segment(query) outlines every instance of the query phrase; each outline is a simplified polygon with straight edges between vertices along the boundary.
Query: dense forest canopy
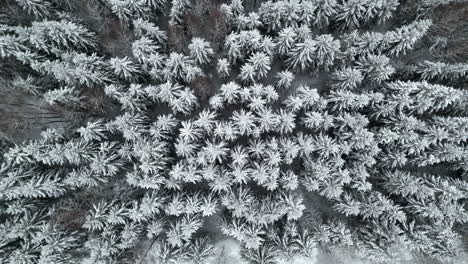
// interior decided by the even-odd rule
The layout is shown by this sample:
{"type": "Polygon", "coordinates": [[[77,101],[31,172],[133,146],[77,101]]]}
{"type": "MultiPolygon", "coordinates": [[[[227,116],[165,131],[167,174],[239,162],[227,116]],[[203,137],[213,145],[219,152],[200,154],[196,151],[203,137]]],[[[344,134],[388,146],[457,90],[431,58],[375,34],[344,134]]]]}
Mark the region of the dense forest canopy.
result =
{"type": "Polygon", "coordinates": [[[467,4],[454,0],[281,0],[275,1],[211,0],[2,0],[0,4],[0,144],[0,263],[15,264],[117,263],[194,264],[305,264],[351,263],[351,258],[358,263],[466,263],[468,246],[468,93],[467,4]]]}

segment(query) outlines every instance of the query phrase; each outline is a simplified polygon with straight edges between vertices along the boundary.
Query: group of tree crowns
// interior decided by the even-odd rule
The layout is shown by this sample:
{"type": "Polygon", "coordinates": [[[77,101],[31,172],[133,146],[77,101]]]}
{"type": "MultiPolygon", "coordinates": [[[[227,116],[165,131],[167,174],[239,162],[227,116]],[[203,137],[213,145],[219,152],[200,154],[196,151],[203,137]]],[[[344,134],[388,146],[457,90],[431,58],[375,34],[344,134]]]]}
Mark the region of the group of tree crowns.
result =
{"type": "Polygon", "coordinates": [[[52,107],[88,114],[84,122],[76,126],[50,128],[43,131],[40,139],[2,145],[0,161],[0,263],[15,264],[117,263],[196,264],[219,263],[221,251],[215,242],[222,237],[240,242],[242,263],[263,264],[316,263],[319,251],[343,252],[373,263],[412,263],[418,258],[444,263],[464,263],[468,216],[468,91],[463,88],[468,74],[468,64],[434,60],[429,56],[408,63],[405,57],[424,47],[431,27],[430,10],[453,0],[314,0],[250,1],[158,0],[102,0],[80,1],[38,0],[7,0],[0,8],[0,70],[2,86],[14,87],[18,92],[34,94],[52,107]],[[194,21],[191,8],[202,3],[216,7],[228,28],[219,47],[202,36],[190,36],[182,49],[176,49],[169,33],[194,21]],[[103,36],[84,18],[90,7],[104,13],[120,28],[128,31],[126,49],[116,54],[102,52],[103,36]],[[89,107],[90,90],[109,101],[113,111],[101,112],[89,107]],[[207,78],[207,97],[199,96],[194,86],[207,78]]]}

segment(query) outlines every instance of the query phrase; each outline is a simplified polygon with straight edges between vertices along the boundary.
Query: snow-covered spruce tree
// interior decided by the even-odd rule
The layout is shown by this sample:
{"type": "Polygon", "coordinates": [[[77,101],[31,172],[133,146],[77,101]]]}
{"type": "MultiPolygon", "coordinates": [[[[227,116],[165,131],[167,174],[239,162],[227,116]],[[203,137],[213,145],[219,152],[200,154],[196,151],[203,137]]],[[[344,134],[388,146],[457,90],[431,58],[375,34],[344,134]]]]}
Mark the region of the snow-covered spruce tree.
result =
{"type": "Polygon", "coordinates": [[[317,48],[316,43],[312,38],[307,38],[304,42],[295,44],[289,53],[289,58],[287,62],[293,70],[294,69],[303,71],[310,67],[314,61],[315,53],[317,48]]]}
{"type": "Polygon", "coordinates": [[[356,30],[344,35],[342,43],[348,51],[344,54],[347,56],[352,56],[374,54],[382,54],[394,57],[405,53],[413,49],[416,43],[425,35],[432,24],[432,21],[428,19],[417,20],[407,25],[402,26],[394,30],[383,33],[377,32],[370,32],[360,33],[356,30]]]}
{"type": "Polygon", "coordinates": [[[455,81],[465,77],[468,73],[468,65],[463,63],[450,64],[448,63],[427,61],[423,61],[415,65],[409,67],[409,73],[415,73],[421,76],[422,79],[427,80],[437,80],[446,81],[444,80],[455,81]]]}
{"type": "Polygon", "coordinates": [[[138,66],[134,64],[134,62],[129,58],[126,57],[122,58],[113,58],[109,60],[109,65],[112,69],[115,75],[125,80],[130,80],[133,78],[137,77],[137,76],[140,72],[138,66]]]}
{"type": "Polygon", "coordinates": [[[146,36],[147,37],[155,39],[159,43],[164,43],[167,38],[166,32],[162,30],[152,22],[140,18],[133,20],[134,31],[137,36],[140,37],[146,36]]]}
{"type": "Polygon", "coordinates": [[[361,58],[357,64],[358,68],[365,70],[364,74],[364,78],[365,78],[370,82],[377,83],[381,83],[388,80],[395,72],[395,68],[390,64],[390,60],[388,57],[381,55],[369,55],[369,56],[361,58]]]}
{"type": "Polygon", "coordinates": [[[128,23],[134,18],[147,18],[150,14],[151,11],[156,11],[156,9],[163,8],[166,4],[167,0],[139,0],[135,1],[117,0],[105,0],[106,4],[109,6],[112,11],[112,13],[116,15],[120,21],[124,23],[128,23]]]}
{"type": "Polygon", "coordinates": [[[342,2],[342,4],[337,7],[336,21],[341,24],[345,28],[356,28],[363,24],[367,23],[374,19],[378,20],[378,22],[383,22],[391,17],[393,13],[397,8],[399,4],[399,0],[383,0],[379,1],[365,0],[362,1],[358,0],[347,0],[342,2]]]}
{"type": "Polygon", "coordinates": [[[30,14],[34,15],[36,17],[46,17],[50,15],[51,5],[51,3],[47,1],[37,0],[15,0],[20,7],[24,10],[30,14]]]}
{"type": "Polygon", "coordinates": [[[171,24],[176,24],[180,22],[182,17],[187,10],[189,9],[191,4],[189,0],[171,0],[171,6],[169,15],[171,24]]]}
{"type": "Polygon", "coordinates": [[[209,63],[210,59],[210,58],[214,53],[213,49],[211,48],[209,43],[206,41],[200,38],[193,38],[191,42],[188,47],[189,51],[190,49],[190,54],[191,58],[195,60],[198,64],[205,64],[209,63]]]}
{"type": "Polygon", "coordinates": [[[60,82],[62,82],[68,85],[83,85],[89,87],[96,85],[101,85],[110,81],[107,71],[108,65],[99,57],[95,53],[88,55],[84,53],[68,52],[62,54],[60,59],[53,60],[49,60],[31,65],[31,68],[41,73],[48,74],[60,82]]]}
{"type": "Polygon", "coordinates": [[[328,71],[329,67],[333,65],[340,48],[340,44],[339,40],[335,40],[331,35],[326,34],[324,35],[320,35],[313,39],[311,37],[307,37],[303,42],[296,43],[286,55],[288,58],[286,62],[292,70],[304,71],[309,68],[317,71],[321,70],[328,71]]]}
{"type": "Polygon", "coordinates": [[[56,48],[60,50],[67,49],[88,49],[96,47],[95,40],[95,33],[91,32],[85,27],[73,22],[64,20],[54,21],[44,20],[46,21],[35,21],[28,27],[18,27],[13,29],[13,32],[18,36],[18,40],[28,45],[31,45],[35,52],[42,51],[46,53],[57,52],[56,48]]]}
{"type": "Polygon", "coordinates": [[[230,75],[231,67],[229,62],[226,58],[222,58],[217,61],[217,73],[222,77],[227,77],[230,75]]]}
{"type": "Polygon", "coordinates": [[[47,92],[43,95],[46,102],[50,104],[51,105],[60,104],[65,105],[71,107],[79,107],[80,105],[80,100],[78,92],[74,88],[74,87],[73,87],[68,86],[57,89],[51,90],[47,92]]]}
{"type": "Polygon", "coordinates": [[[278,88],[289,88],[291,85],[294,79],[294,75],[292,72],[285,70],[286,71],[282,71],[277,74],[277,82],[276,84],[278,88]]]}
{"type": "MultiPolygon", "coordinates": [[[[424,40],[432,24],[427,7],[450,1],[419,1],[412,4],[394,0],[320,0],[260,1],[256,7],[246,1],[234,0],[218,6],[214,1],[162,0],[112,0],[89,2],[77,9],[67,8],[55,1],[9,0],[7,6],[0,6],[0,83],[30,91],[36,100],[45,100],[51,109],[67,109],[84,113],[76,124],[64,127],[54,126],[42,132],[40,138],[13,143],[0,151],[0,263],[209,263],[230,255],[217,245],[215,230],[237,241],[241,248],[239,256],[245,263],[317,263],[318,250],[344,252],[365,258],[373,263],[394,263],[414,261],[414,256],[437,260],[442,263],[462,263],[468,211],[467,92],[462,88],[466,74],[464,62],[453,63],[430,57],[421,59],[417,54],[430,54],[424,40]],[[213,9],[212,16],[227,25],[201,25],[194,9],[205,5],[213,9]],[[224,43],[217,43],[211,36],[194,35],[193,26],[205,29],[212,26],[225,28],[224,43]],[[99,95],[113,110],[101,113],[86,111],[82,103],[99,95]],[[110,42],[108,34],[124,44],[118,54],[103,48],[110,42]],[[414,5],[418,20],[398,19],[414,5]],[[13,18],[5,18],[6,11],[15,13],[13,18]],[[100,23],[97,28],[91,17],[100,23]]],[[[13,103],[0,101],[0,109],[13,103]]]]}
{"type": "Polygon", "coordinates": [[[349,68],[343,68],[345,69],[338,70],[332,74],[332,86],[336,89],[356,89],[362,82],[364,78],[360,70],[359,69],[349,68]]]}
{"type": "Polygon", "coordinates": [[[301,24],[311,25],[315,16],[314,12],[317,7],[316,3],[309,1],[300,1],[294,0],[292,1],[279,1],[275,2],[271,1],[267,1],[261,5],[259,11],[259,15],[262,23],[266,25],[270,31],[275,31],[282,28],[291,26],[295,27],[301,24]]]}

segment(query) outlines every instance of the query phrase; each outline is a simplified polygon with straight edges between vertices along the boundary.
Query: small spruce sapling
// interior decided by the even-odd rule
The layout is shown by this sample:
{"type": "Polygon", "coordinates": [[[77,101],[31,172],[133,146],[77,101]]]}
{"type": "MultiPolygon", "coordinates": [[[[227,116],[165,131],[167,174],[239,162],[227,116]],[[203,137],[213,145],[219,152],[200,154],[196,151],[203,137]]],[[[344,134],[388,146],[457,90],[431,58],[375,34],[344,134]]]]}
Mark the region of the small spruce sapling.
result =
{"type": "Polygon", "coordinates": [[[217,70],[218,74],[222,77],[229,77],[231,70],[231,66],[229,62],[226,58],[221,58],[223,59],[219,59],[217,63],[217,70]]]}

